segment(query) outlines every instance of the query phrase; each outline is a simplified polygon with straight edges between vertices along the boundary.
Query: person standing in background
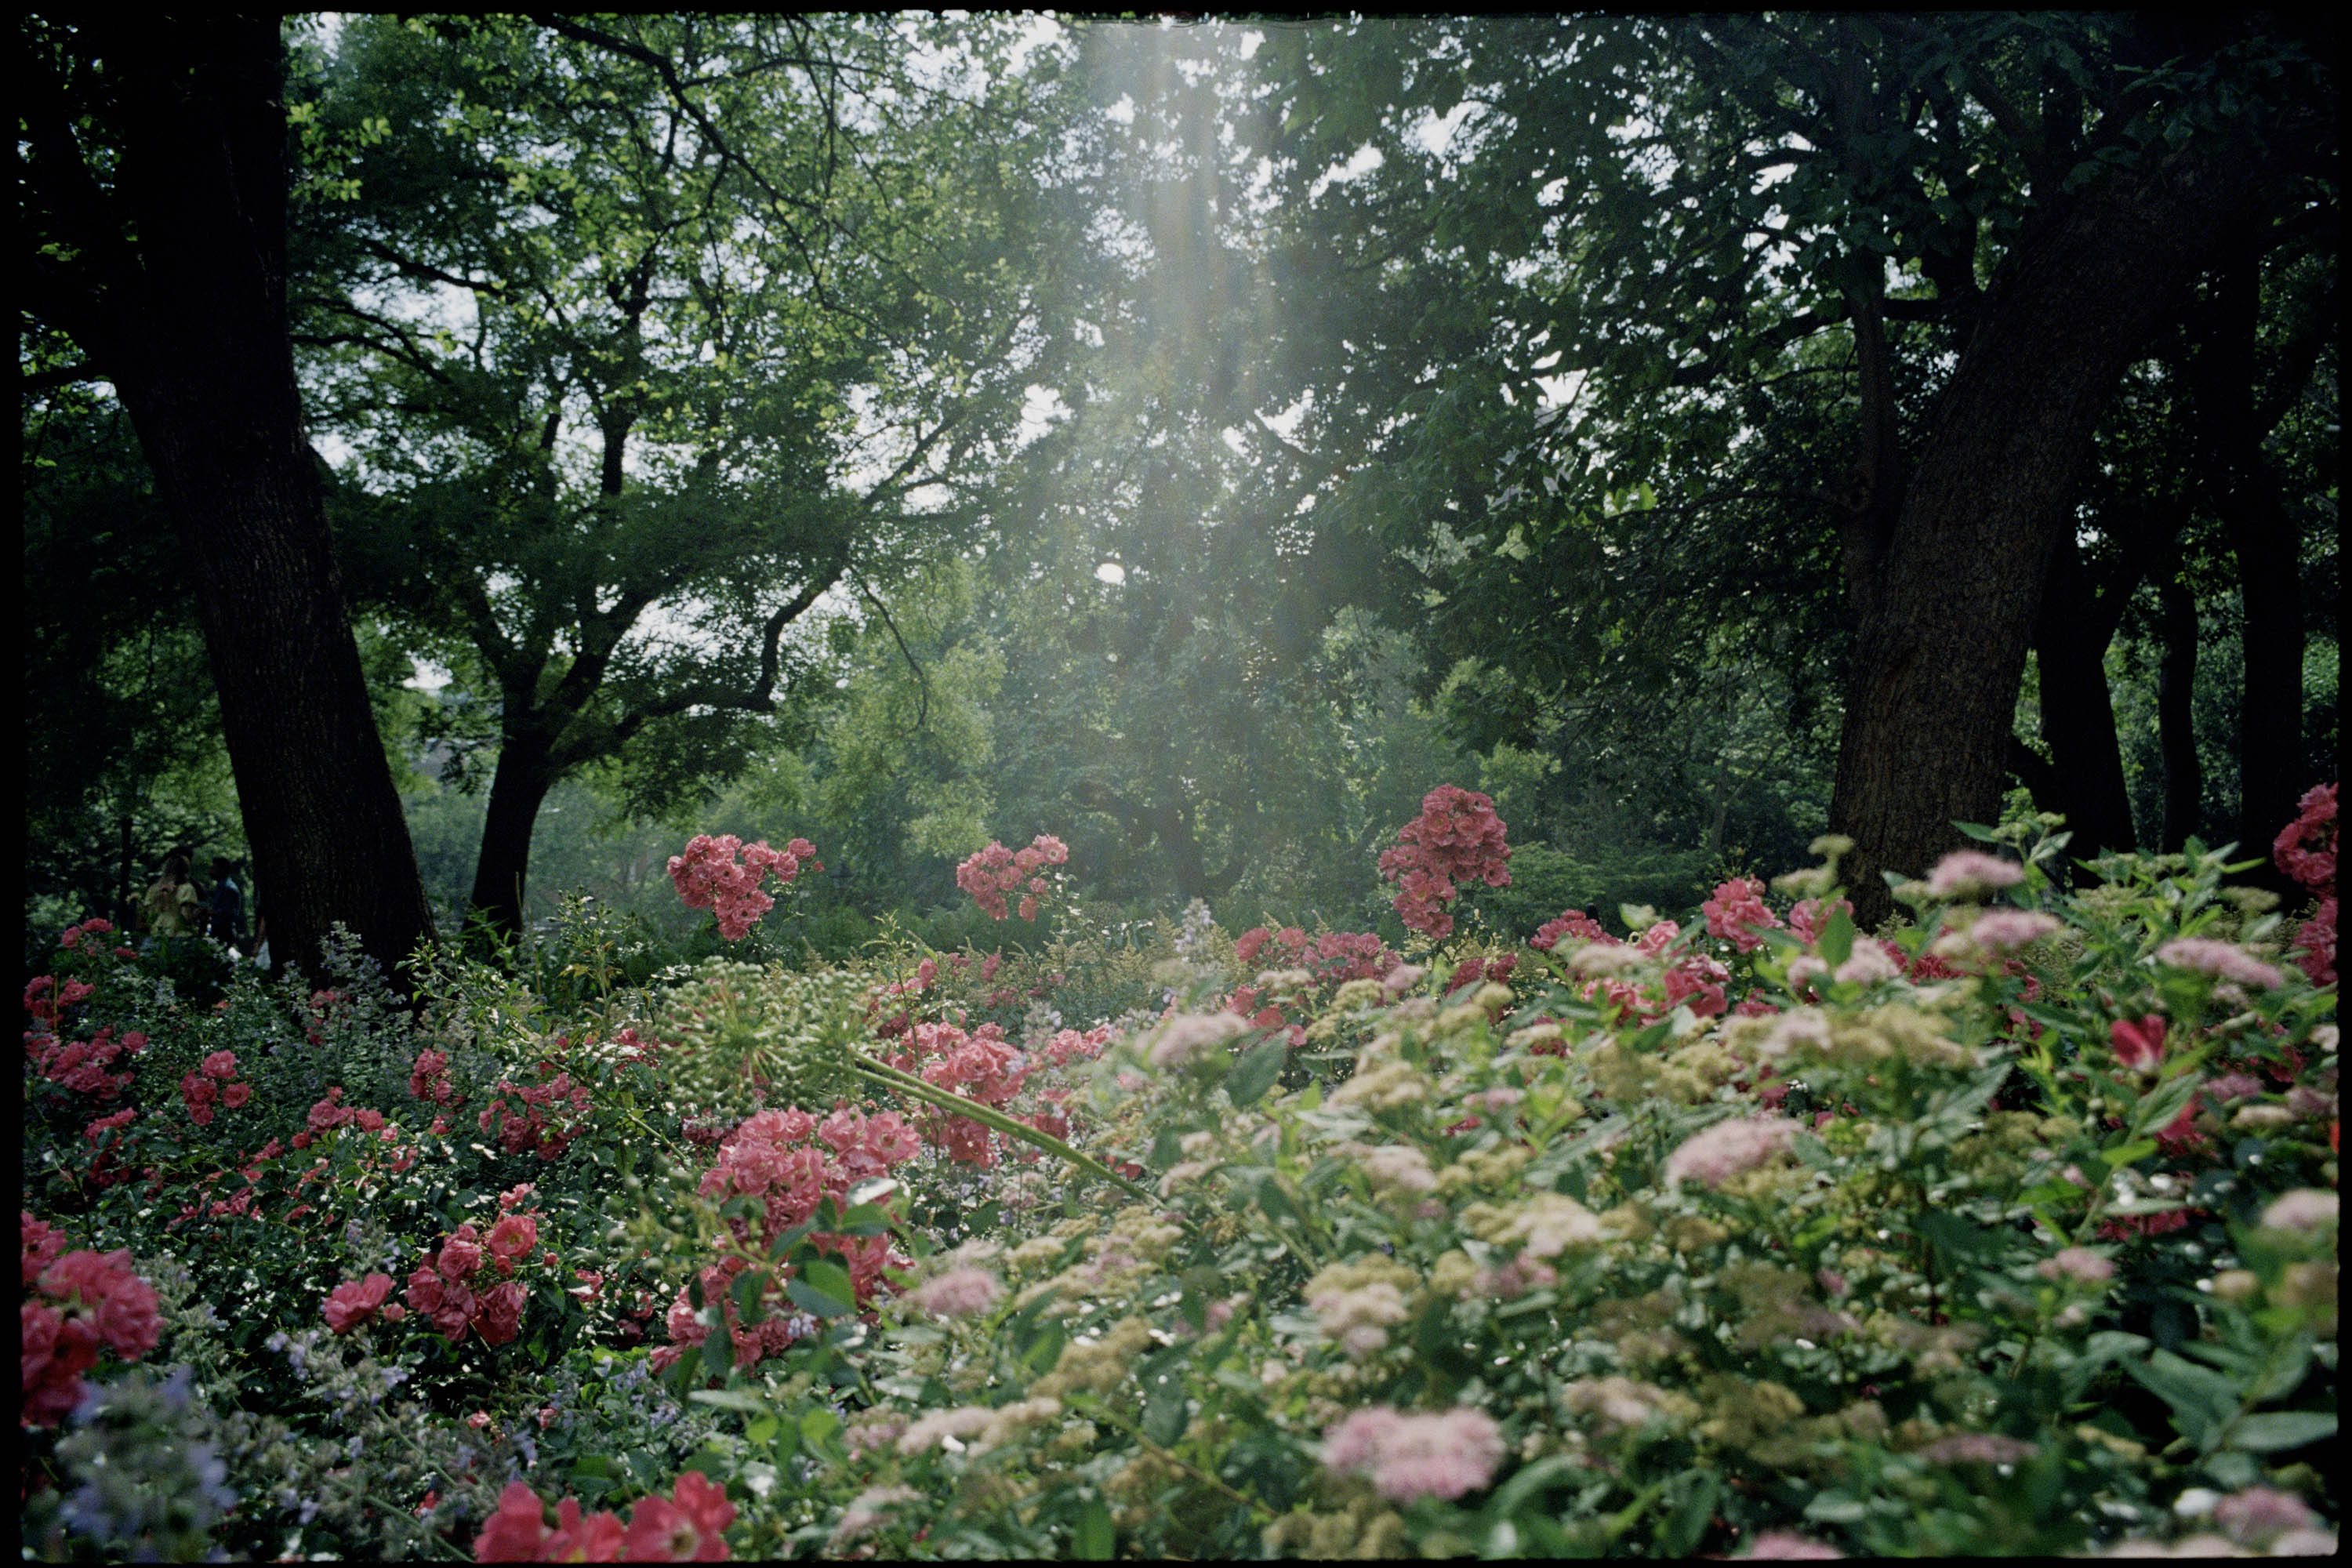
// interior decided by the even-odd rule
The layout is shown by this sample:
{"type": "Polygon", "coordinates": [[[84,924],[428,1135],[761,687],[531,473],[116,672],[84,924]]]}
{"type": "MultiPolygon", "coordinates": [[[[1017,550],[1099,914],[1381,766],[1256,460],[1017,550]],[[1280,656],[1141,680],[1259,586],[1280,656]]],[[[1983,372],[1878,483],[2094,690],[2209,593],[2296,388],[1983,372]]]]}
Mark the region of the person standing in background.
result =
{"type": "Polygon", "coordinates": [[[215,856],[210,864],[215,885],[207,901],[207,934],[239,953],[244,951],[246,929],[244,892],[236,879],[238,868],[234,859],[215,856]]]}
{"type": "Polygon", "coordinates": [[[197,892],[190,879],[190,862],[187,854],[176,850],[165,858],[156,880],[150,885],[141,901],[142,922],[151,938],[160,940],[195,934],[200,926],[197,892]]]}

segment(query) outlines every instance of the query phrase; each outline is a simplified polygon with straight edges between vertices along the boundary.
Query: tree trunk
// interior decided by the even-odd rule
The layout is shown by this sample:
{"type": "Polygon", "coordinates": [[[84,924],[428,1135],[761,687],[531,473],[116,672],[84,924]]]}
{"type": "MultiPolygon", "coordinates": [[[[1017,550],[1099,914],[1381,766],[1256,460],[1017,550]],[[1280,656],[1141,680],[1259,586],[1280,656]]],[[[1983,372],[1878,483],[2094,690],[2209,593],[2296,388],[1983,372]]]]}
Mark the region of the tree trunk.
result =
{"type": "Polygon", "coordinates": [[[2132,849],[2136,837],[2104,660],[2112,635],[2114,601],[2129,595],[2137,580],[2111,584],[2106,595],[2095,596],[2074,538],[2063,536],[2053,551],[2033,638],[2040,675],[2042,735],[2056,768],[2060,811],[2074,834],[2066,852],[2070,859],[2087,860],[2109,849],[2132,849]]]}
{"type": "MultiPolygon", "coordinates": [[[[289,158],[277,18],[130,21],[127,16],[77,35],[87,61],[101,62],[123,139],[112,194],[100,192],[81,153],[47,121],[34,131],[46,212],[70,229],[79,253],[48,279],[64,303],[59,319],[113,381],[179,531],[193,579],[248,844],[276,956],[315,969],[331,926],[341,922],[395,979],[416,943],[432,933],[428,905],[371,708],[302,424],[289,335],[285,257],[289,158]]],[[[60,84],[43,83],[44,110],[64,99],[60,84]]]]}
{"type": "Polygon", "coordinates": [[[2178,577],[2167,582],[2161,591],[2160,632],[2162,646],[2156,687],[2159,749],[2163,763],[2164,793],[2160,847],[2166,853],[2179,852],[2188,838],[2200,831],[2203,780],[2194,731],[2193,700],[2198,654],[2199,627],[2194,595],[2178,577]]]}
{"type": "Polygon", "coordinates": [[[2035,626],[2048,559],[2066,527],[2094,429],[2125,366],[2241,212],[2261,173],[2250,133],[2214,149],[2187,149],[2121,172],[2040,215],[1999,270],[1938,408],[1891,530],[1849,559],[1858,623],[1830,816],[1832,828],[1855,839],[1849,889],[1865,930],[1894,910],[1882,873],[1923,876],[1941,855],[1966,843],[1952,823],[1989,820],[1998,814],[2024,654],[2035,626]]]}
{"type": "Polygon", "coordinates": [[[495,931],[511,938],[523,930],[528,868],[536,818],[556,780],[549,763],[549,748],[543,741],[510,735],[504,739],[488,804],[470,903],[495,931]]]}
{"type": "Polygon", "coordinates": [[[2248,246],[2235,251],[2218,273],[2212,300],[2211,328],[2195,361],[2195,387],[2210,500],[2224,523],[2237,562],[2242,613],[2243,685],[2239,730],[2241,802],[2236,838],[2247,858],[2263,858],[2254,875],[2284,894],[2296,890],[2269,862],[2267,849],[2276,832],[2295,817],[2297,798],[2315,779],[2305,777],[2301,677],[2304,635],[2298,591],[2297,531],[2262,450],[2265,432],[2255,413],[2255,355],[2259,299],[2259,252],[2248,246]]]}

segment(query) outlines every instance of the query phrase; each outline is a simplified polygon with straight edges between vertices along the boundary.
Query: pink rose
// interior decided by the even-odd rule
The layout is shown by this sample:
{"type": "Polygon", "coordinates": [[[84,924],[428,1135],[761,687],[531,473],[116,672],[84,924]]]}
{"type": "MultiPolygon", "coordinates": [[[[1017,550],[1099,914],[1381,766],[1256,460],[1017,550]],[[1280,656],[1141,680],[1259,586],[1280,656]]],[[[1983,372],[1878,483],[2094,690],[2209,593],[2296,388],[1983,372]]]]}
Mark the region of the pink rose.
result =
{"type": "Polygon", "coordinates": [[[380,1272],[371,1272],[362,1281],[341,1284],[324,1300],[323,1313],[331,1331],[339,1336],[348,1333],[382,1310],[388,1321],[397,1306],[385,1310],[385,1301],[394,1283],[390,1277],[380,1272]]]}
{"type": "Polygon", "coordinates": [[[524,1287],[519,1282],[509,1281],[492,1288],[480,1295],[472,1322],[487,1344],[499,1345],[510,1342],[518,1337],[520,1318],[525,1299],[524,1287]]]}
{"type": "Polygon", "coordinates": [[[488,1238],[488,1247],[501,1274],[510,1273],[516,1262],[528,1256],[537,1240],[535,1219],[531,1214],[508,1214],[494,1225],[488,1238]]]}

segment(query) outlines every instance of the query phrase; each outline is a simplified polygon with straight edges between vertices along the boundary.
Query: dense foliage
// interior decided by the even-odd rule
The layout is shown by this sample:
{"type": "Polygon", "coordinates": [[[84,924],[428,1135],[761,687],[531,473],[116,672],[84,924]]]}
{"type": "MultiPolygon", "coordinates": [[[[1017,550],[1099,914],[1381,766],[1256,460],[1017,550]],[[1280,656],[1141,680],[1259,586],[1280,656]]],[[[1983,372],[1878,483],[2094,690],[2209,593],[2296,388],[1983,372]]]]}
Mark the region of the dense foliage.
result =
{"type": "MultiPolygon", "coordinates": [[[[481,1561],[830,1555],[1748,1554],[2333,1549],[2336,1500],[2319,1462],[2336,1428],[2336,789],[2327,786],[2277,838],[2274,863],[2315,901],[2296,919],[2221,885],[2226,852],[2105,858],[2077,892],[2046,820],[2021,820],[1896,891],[1912,916],[1875,936],[1855,931],[1829,861],[1766,886],[1730,879],[1681,921],[1628,910],[1629,942],[1570,910],[1518,943],[1256,929],[1229,940],[1200,908],[1148,948],[1069,922],[1033,950],[946,952],[882,942],[852,963],[683,963],[632,986],[585,924],[544,990],[445,954],[412,1017],[354,955],[315,982],[238,977],[215,1006],[189,1005],[100,920],[68,928],[27,990],[24,1355],[27,1549],[44,1555],[471,1555],[481,1561]]],[[[807,850],[699,838],[668,866],[677,890],[733,928],[767,911],[742,907],[807,850]]],[[[1395,839],[1419,874],[1439,855],[1501,871],[1504,831],[1488,803],[1446,788],[1395,839]]],[[[967,879],[991,926],[1013,918],[986,854],[967,879]]]]}

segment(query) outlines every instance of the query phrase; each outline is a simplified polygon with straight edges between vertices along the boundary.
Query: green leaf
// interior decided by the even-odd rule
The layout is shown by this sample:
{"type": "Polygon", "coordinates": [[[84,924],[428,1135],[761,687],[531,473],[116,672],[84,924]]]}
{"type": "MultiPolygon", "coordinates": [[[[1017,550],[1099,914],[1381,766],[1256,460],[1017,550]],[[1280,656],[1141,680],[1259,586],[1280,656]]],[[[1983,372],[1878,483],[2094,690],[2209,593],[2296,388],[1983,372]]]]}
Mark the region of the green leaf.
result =
{"type": "Polygon", "coordinates": [[[2165,1085],[2141,1100],[2134,1111],[2130,1130],[2135,1138],[2146,1136],[2170,1124],[2189,1103],[2201,1085],[2201,1080],[2194,1076],[2184,1076],[2165,1085]]]}
{"type": "Polygon", "coordinates": [[[2258,1454],[2299,1447],[2334,1436],[2339,1422],[2335,1414],[2317,1412],[2278,1412],[2245,1416],[2230,1432],[2228,1447],[2258,1454]]]}
{"type": "Polygon", "coordinates": [[[765,1415],[771,1412],[771,1405],[767,1399],[739,1390],[719,1389],[698,1389],[689,1392],[688,1398],[694,1402],[750,1415],[765,1415]]]}
{"type": "Polygon", "coordinates": [[[763,1298],[768,1278],[763,1271],[748,1270],[737,1277],[730,1288],[730,1293],[737,1309],[740,1322],[746,1326],[755,1326],[765,1319],[763,1298]]]}
{"type": "Polygon", "coordinates": [[[1953,826],[1966,836],[1979,842],[1991,843],[1999,842],[2000,836],[1996,828],[1979,824],[1955,821],[1953,826]]]}
{"type": "Polygon", "coordinates": [[[1662,1543],[1666,1555],[1679,1559],[1690,1555],[1706,1531],[1723,1485],[1717,1471],[1698,1471],[1696,1481],[1664,1525],[1662,1543]]]}
{"type": "Polygon", "coordinates": [[[1110,1512],[1101,1498],[1090,1496],[1082,1507],[1073,1533],[1072,1555],[1082,1561],[1110,1561],[1116,1554],[1116,1534],[1110,1512]]]}
{"type": "Polygon", "coordinates": [[[1249,1049],[1240,1059],[1225,1080],[1226,1092],[1235,1107],[1245,1107],[1256,1101],[1277,1081],[1286,1058],[1288,1044],[1286,1034],[1276,1032],[1249,1049]]]}
{"type": "Polygon", "coordinates": [[[855,1310],[855,1292],[847,1272],[837,1265],[819,1260],[802,1264],[799,1274],[786,1285],[787,1294],[795,1303],[814,1315],[824,1318],[845,1316],[855,1310]]]}
{"type": "Polygon", "coordinates": [[[733,1342],[730,1329],[723,1319],[712,1326],[702,1348],[703,1376],[707,1379],[725,1379],[731,1373],[733,1366],[733,1342]]]}
{"type": "Polygon", "coordinates": [[[1042,1373],[1051,1369],[1056,1363],[1066,1342],[1065,1331],[1057,1325],[1047,1325],[1022,1355],[1023,1363],[1042,1373]]]}
{"type": "Polygon", "coordinates": [[[1839,910],[1821,930],[1819,942],[1822,957],[1833,967],[1842,964],[1851,956],[1855,932],[1850,916],[1839,910]]]}
{"type": "Polygon", "coordinates": [[[1181,1357],[1164,1362],[1144,1375],[1145,1401],[1140,1427],[1145,1437],[1164,1447],[1175,1443],[1183,1434],[1189,1415],[1188,1390],[1182,1373],[1184,1360],[1181,1357]]]}
{"type": "Polygon", "coordinates": [[[2172,1407],[2177,1429],[2200,1451],[2210,1448],[2223,1424],[2235,1415],[2241,1405],[2234,1384],[2222,1374],[2199,1366],[2172,1352],[2158,1348],[2146,1363],[2126,1363],[2128,1373],[2172,1407]]]}

